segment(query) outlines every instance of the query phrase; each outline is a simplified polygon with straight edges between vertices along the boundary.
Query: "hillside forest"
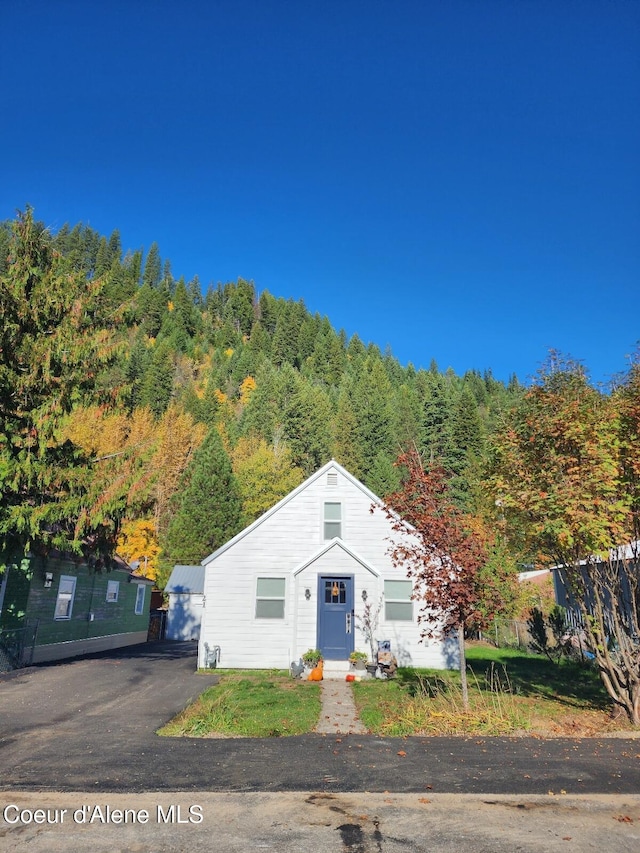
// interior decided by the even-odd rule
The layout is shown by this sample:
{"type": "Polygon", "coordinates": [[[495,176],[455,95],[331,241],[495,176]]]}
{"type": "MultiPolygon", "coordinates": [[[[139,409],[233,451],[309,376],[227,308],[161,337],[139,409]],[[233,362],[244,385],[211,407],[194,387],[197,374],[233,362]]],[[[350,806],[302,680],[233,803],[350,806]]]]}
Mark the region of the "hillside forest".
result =
{"type": "MultiPolygon", "coordinates": [[[[417,450],[425,462],[437,461],[446,470],[452,499],[490,543],[492,556],[515,573],[545,548],[530,524],[537,508],[519,503],[517,484],[523,481],[522,447],[533,453],[534,440],[519,444],[514,429],[532,430],[531,392],[514,377],[507,384],[473,369],[461,376],[432,362],[428,369],[401,365],[391,352],[333,328],[329,317],[312,314],[302,302],[277,297],[245,280],[213,284],[177,277],[155,242],[147,250],[124,251],[118,230],[106,236],[81,223],[50,232],[28,208],[0,226],[0,544],[3,549],[29,548],[89,554],[97,564],[115,549],[129,562],[136,561],[162,588],[174,563],[196,564],[333,457],[382,498],[398,489],[401,471],[394,463],[402,453],[417,450]]],[[[535,387],[550,392],[549,377],[571,376],[594,405],[607,409],[606,423],[619,437],[620,420],[609,403],[618,393],[629,399],[635,367],[607,394],[592,387],[581,367],[555,359],[535,387]]],[[[549,463],[555,424],[550,424],[550,445],[537,447],[539,467],[549,463]]],[[[553,490],[552,475],[546,487],[531,479],[529,501],[553,490]]],[[[592,440],[575,434],[575,442],[592,440]]]]}

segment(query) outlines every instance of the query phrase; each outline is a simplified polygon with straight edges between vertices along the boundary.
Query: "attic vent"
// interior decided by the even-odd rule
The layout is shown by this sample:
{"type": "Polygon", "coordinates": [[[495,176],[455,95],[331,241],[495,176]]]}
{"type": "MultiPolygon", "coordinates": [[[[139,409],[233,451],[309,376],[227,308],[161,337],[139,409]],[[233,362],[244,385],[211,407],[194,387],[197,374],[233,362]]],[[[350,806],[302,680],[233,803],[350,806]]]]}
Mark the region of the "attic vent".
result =
{"type": "Polygon", "coordinates": [[[331,472],[327,473],[327,486],[337,486],[337,473],[335,472],[331,472]]]}

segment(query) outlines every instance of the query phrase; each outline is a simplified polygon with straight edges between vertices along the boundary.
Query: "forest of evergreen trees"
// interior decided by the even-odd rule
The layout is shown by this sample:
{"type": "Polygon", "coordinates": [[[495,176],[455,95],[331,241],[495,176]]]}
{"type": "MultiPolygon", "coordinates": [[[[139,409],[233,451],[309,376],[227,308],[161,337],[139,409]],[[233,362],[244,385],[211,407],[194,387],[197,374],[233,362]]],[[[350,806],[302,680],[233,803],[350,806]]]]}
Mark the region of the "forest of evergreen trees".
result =
{"type": "Polygon", "coordinates": [[[6,539],[41,543],[43,547],[108,549],[116,538],[126,559],[144,559],[162,585],[173,562],[197,562],[333,456],[380,497],[397,488],[399,473],[393,463],[401,452],[415,446],[425,459],[440,459],[448,472],[456,501],[463,509],[477,510],[479,481],[489,441],[502,415],[523,391],[515,377],[506,385],[487,373],[441,371],[434,361],[427,370],[401,365],[392,354],[332,327],[330,318],[310,313],[302,301],[280,299],[244,280],[203,287],[199,279],[177,278],[155,242],[148,250],[124,251],[118,230],[107,237],[82,224],[50,233],[29,210],[0,225],[0,277],[3,282],[0,397],[15,401],[0,413],[3,446],[0,450],[4,496],[0,531],[6,539]],[[205,501],[203,483],[212,483],[219,500],[205,501]]]}
{"type": "Polygon", "coordinates": [[[607,392],[592,385],[583,366],[554,353],[528,389],[514,378],[506,385],[490,375],[401,365],[391,354],[333,328],[329,318],[309,313],[302,301],[282,300],[244,280],[202,288],[199,280],[177,279],[155,243],[146,251],[124,252],[117,230],[107,238],[82,224],[50,233],[29,209],[0,227],[0,563],[19,559],[24,550],[81,554],[100,570],[116,550],[129,562],[138,561],[162,589],[175,563],[198,563],[333,456],[381,498],[389,495],[410,519],[426,494],[405,493],[412,479],[395,462],[412,454],[443,488],[426,520],[439,522],[448,555],[452,530],[478,540],[483,556],[461,601],[474,591],[473,620],[522,612],[530,605],[516,582],[518,567],[530,563],[564,566],[608,694],[637,724],[640,687],[637,646],[640,599],[640,358],[637,354],[607,392]],[[619,657],[608,655],[612,623],[619,657]]]}

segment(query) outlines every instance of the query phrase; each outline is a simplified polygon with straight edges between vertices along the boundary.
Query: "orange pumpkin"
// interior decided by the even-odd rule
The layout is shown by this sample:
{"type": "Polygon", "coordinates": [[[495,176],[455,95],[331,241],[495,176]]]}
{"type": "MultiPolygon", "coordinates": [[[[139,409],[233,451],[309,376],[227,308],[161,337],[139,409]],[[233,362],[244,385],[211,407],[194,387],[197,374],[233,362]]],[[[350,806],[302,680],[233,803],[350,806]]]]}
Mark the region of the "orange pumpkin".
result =
{"type": "Polygon", "coordinates": [[[309,681],[318,681],[323,680],[323,662],[324,661],[320,660],[317,666],[310,671],[308,678],[309,681]]]}

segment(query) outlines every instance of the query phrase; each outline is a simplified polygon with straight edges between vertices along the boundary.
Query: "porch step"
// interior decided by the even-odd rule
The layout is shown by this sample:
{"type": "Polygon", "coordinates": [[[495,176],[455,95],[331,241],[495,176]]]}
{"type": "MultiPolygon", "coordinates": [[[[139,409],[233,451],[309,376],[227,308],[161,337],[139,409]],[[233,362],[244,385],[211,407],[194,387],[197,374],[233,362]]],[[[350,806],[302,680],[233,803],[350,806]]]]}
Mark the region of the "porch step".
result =
{"type": "Polygon", "coordinates": [[[335,679],[344,680],[347,674],[352,671],[348,660],[324,660],[323,675],[323,679],[335,679]]]}

